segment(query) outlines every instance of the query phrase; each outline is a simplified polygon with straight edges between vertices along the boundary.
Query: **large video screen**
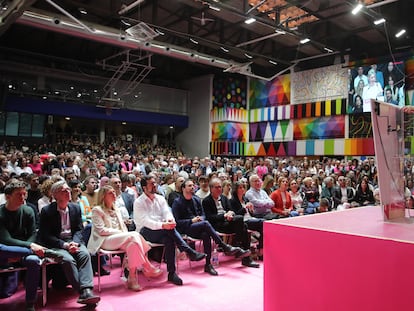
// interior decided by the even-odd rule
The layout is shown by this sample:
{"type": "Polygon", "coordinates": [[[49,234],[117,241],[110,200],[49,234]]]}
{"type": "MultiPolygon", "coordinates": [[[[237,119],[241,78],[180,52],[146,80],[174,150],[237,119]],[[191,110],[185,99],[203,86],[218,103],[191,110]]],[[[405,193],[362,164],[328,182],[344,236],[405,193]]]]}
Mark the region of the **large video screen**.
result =
{"type": "Polygon", "coordinates": [[[371,112],[371,99],[378,100],[393,104],[399,106],[405,106],[405,65],[403,61],[396,62],[390,61],[382,64],[372,64],[368,66],[358,66],[350,69],[349,93],[348,112],[351,113],[371,112]]]}

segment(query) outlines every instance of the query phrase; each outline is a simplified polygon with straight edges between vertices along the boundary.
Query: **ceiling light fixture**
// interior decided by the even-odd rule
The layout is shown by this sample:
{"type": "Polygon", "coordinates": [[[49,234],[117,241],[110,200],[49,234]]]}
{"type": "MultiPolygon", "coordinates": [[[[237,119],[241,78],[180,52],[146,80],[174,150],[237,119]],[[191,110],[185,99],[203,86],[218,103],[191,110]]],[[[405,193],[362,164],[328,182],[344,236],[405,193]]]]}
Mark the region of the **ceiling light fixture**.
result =
{"type": "Polygon", "coordinates": [[[87,15],[88,14],[86,10],[83,8],[79,8],[79,12],[82,14],[87,15]]]}
{"type": "Polygon", "coordinates": [[[287,33],[286,32],[286,31],[278,29],[276,29],[275,32],[282,35],[287,33]]]}
{"type": "Polygon", "coordinates": [[[386,20],[384,18],[380,18],[380,19],[374,21],[375,26],[376,25],[379,25],[385,23],[386,20]]]}
{"type": "Polygon", "coordinates": [[[301,44],[305,44],[311,41],[310,40],[309,38],[305,38],[301,40],[300,41],[301,44]]]}
{"type": "Polygon", "coordinates": [[[251,24],[255,22],[257,20],[254,18],[249,18],[246,20],[245,21],[246,24],[251,24]]]}
{"type": "Polygon", "coordinates": [[[277,62],[272,60],[268,60],[268,62],[274,65],[278,65],[278,63],[277,62]]]}
{"type": "Polygon", "coordinates": [[[244,54],[247,58],[251,59],[254,57],[252,55],[245,53],[244,54]]]}
{"type": "Polygon", "coordinates": [[[352,11],[352,14],[355,15],[363,8],[363,5],[360,3],[358,3],[354,8],[352,11]]]}
{"type": "Polygon", "coordinates": [[[222,51],[223,51],[227,53],[229,52],[229,49],[228,49],[224,47],[220,47],[222,51]]]}
{"type": "Polygon", "coordinates": [[[123,25],[130,27],[128,26],[132,26],[130,25],[132,24],[127,21],[123,19],[121,19],[121,23],[125,24],[123,25]]]}
{"type": "Polygon", "coordinates": [[[196,40],[192,38],[190,38],[190,41],[195,44],[196,44],[200,43],[196,40]]]}
{"type": "Polygon", "coordinates": [[[395,35],[396,38],[398,38],[402,36],[406,31],[407,30],[403,29],[401,30],[397,33],[395,35]]]}
{"type": "Polygon", "coordinates": [[[332,53],[333,51],[333,50],[327,47],[323,47],[325,48],[323,49],[329,53],[332,53]]]}
{"type": "Polygon", "coordinates": [[[209,3],[209,8],[212,10],[217,11],[221,11],[221,9],[219,7],[213,6],[210,4],[209,3]]]}
{"type": "Polygon", "coordinates": [[[165,35],[165,33],[158,29],[155,29],[156,32],[160,35],[165,35]]]}

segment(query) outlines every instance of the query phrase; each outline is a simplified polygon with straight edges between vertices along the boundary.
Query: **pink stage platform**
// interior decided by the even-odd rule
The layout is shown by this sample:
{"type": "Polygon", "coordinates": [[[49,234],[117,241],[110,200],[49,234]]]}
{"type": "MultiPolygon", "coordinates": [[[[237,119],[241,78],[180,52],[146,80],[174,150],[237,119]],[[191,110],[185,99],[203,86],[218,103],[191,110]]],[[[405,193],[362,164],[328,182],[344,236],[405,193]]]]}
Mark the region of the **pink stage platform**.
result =
{"type": "Polygon", "coordinates": [[[264,310],[333,311],[345,310],[347,311],[414,310],[413,294],[414,290],[414,224],[406,223],[384,223],[381,207],[364,207],[335,212],[284,219],[265,223],[264,244],[264,310]]]}

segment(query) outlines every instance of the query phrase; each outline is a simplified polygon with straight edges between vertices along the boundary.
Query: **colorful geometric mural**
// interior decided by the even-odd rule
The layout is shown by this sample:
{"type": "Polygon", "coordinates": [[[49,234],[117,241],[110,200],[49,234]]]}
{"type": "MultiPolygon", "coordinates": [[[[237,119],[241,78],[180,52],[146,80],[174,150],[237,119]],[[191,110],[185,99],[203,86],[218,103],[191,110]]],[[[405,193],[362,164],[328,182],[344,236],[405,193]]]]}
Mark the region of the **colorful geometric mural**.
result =
{"type": "Polygon", "coordinates": [[[247,131],[248,123],[220,122],[216,123],[212,123],[212,141],[222,141],[243,142],[247,142],[247,131]]]}
{"type": "Polygon", "coordinates": [[[365,138],[372,137],[372,125],[371,114],[369,113],[361,113],[359,114],[350,114],[349,117],[349,133],[348,137],[351,138],[365,138]]]}
{"type": "Polygon", "coordinates": [[[361,138],[357,139],[337,139],[315,140],[308,140],[281,142],[252,142],[248,143],[240,142],[210,142],[210,154],[215,155],[259,156],[276,156],[280,157],[291,156],[316,156],[320,155],[335,156],[369,156],[374,155],[374,144],[372,138],[361,138]]]}
{"type": "Polygon", "coordinates": [[[346,114],[346,98],[336,98],[338,99],[327,100],[316,102],[296,104],[291,106],[292,111],[290,115],[295,119],[304,118],[318,117],[325,116],[342,115],[346,114]]]}
{"type": "Polygon", "coordinates": [[[228,121],[237,122],[248,122],[248,113],[246,109],[226,108],[222,108],[214,107],[210,112],[210,122],[228,121]]]}
{"type": "Polygon", "coordinates": [[[247,108],[247,82],[246,77],[222,76],[215,76],[213,80],[213,102],[211,106],[221,108],[247,108]]]}
{"type": "Polygon", "coordinates": [[[250,80],[249,89],[249,99],[250,109],[278,106],[279,105],[286,105],[290,103],[290,75],[285,75],[274,78],[272,81],[265,82],[267,81],[252,79],[250,80]]]}
{"type": "Polygon", "coordinates": [[[290,124],[290,120],[283,120],[279,121],[262,122],[252,123],[249,124],[249,141],[287,141],[292,139],[292,132],[290,124]]]}
{"type": "Polygon", "coordinates": [[[337,116],[317,118],[301,119],[293,119],[293,140],[312,139],[317,139],[340,138],[344,138],[345,132],[345,116],[337,116]]]}

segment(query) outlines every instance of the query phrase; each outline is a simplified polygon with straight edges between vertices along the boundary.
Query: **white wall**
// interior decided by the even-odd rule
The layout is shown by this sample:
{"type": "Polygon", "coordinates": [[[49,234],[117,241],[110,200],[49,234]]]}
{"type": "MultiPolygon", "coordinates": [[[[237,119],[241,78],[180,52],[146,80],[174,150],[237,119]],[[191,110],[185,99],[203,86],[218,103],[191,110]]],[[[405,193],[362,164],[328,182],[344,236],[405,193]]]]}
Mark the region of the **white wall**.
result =
{"type": "Polygon", "coordinates": [[[212,100],[212,95],[213,75],[208,75],[186,81],[185,86],[188,91],[188,107],[189,127],[176,136],[176,142],[178,147],[189,157],[197,156],[204,157],[209,155],[209,144],[211,135],[210,124],[210,112],[212,100]]]}

